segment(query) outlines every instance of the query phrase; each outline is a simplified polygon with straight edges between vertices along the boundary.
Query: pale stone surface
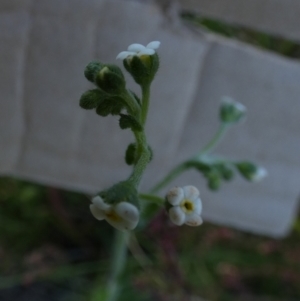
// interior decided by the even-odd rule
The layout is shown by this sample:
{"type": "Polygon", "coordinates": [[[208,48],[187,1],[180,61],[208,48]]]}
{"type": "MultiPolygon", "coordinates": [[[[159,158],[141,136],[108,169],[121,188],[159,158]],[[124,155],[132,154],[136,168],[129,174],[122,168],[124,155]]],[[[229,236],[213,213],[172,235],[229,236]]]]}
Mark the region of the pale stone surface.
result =
{"type": "MultiPolygon", "coordinates": [[[[114,62],[116,55],[130,44],[136,42],[146,44],[154,39],[162,42],[159,52],[161,59],[161,67],[153,85],[150,115],[147,125],[149,141],[155,152],[154,160],[150,165],[143,183],[143,188],[149,187],[180,159],[190,156],[211,137],[217,126],[217,110],[221,95],[228,95],[243,103],[249,108],[248,122],[233,130],[231,138],[222,145],[223,154],[242,159],[249,158],[256,160],[268,169],[270,176],[265,182],[251,185],[240,180],[223,187],[219,194],[206,191],[204,181],[196,174],[190,173],[172,183],[181,186],[191,184],[200,188],[204,207],[204,217],[214,222],[272,236],[282,236],[286,234],[296,213],[297,200],[300,190],[299,151],[300,143],[298,135],[300,120],[297,115],[299,111],[300,79],[300,64],[244,45],[209,36],[198,36],[181,26],[168,23],[157,7],[133,2],[77,0],[68,5],[71,0],[55,1],[40,0],[33,1],[30,9],[20,5],[0,7],[0,45],[0,61],[2,68],[0,87],[1,94],[0,111],[0,142],[1,146],[0,165],[0,174],[13,175],[64,188],[91,193],[98,191],[126,177],[130,171],[123,161],[125,148],[134,139],[129,131],[120,131],[116,117],[100,118],[92,111],[84,111],[77,106],[80,95],[90,86],[83,76],[84,67],[90,60],[99,59],[109,62],[114,62]]],[[[130,86],[139,93],[137,86],[130,80],[130,86]]]]}

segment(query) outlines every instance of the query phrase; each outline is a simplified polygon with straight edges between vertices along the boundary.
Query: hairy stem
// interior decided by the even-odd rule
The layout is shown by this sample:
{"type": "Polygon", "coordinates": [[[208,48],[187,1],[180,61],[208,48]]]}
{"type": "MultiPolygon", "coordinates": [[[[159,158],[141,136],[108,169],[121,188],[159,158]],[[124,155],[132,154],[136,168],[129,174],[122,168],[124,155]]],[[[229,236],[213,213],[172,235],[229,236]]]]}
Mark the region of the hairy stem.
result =
{"type": "Polygon", "coordinates": [[[138,160],[136,164],[134,165],[132,174],[129,178],[129,182],[130,180],[137,188],[141,180],[143,174],[146,168],[146,167],[150,160],[150,152],[147,144],[146,137],[144,132],[134,132],[136,140],[137,148],[137,156],[138,160]]]}
{"type": "Polygon", "coordinates": [[[208,143],[196,156],[189,160],[187,160],[173,168],[167,175],[150,190],[151,193],[156,193],[168,184],[178,176],[185,171],[190,167],[189,163],[193,160],[198,160],[203,156],[209,153],[216,147],[223,137],[227,130],[229,126],[226,124],[221,124],[218,130],[214,136],[208,143]]]}
{"type": "Polygon", "coordinates": [[[156,193],[164,187],[178,176],[188,168],[188,167],[185,161],[174,168],[169,172],[165,178],[164,178],[159,182],[151,189],[150,190],[151,193],[156,193]]]}
{"type": "Polygon", "coordinates": [[[146,85],[142,86],[142,104],[141,117],[141,121],[142,125],[146,125],[145,124],[147,117],[149,107],[150,97],[150,85],[146,85]]]}
{"type": "Polygon", "coordinates": [[[203,148],[196,156],[196,158],[198,158],[213,151],[214,149],[220,142],[224,136],[230,125],[222,123],[219,128],[215,135],[213,137],[203,148]]]}

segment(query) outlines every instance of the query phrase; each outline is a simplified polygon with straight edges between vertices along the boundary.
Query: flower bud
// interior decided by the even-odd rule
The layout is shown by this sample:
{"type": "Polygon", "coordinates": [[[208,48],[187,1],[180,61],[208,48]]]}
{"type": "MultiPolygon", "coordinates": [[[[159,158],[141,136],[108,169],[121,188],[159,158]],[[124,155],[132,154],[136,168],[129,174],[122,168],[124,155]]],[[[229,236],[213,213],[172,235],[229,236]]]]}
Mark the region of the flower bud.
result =
{"type": "Polygon", "coordinates": [[[95,82],[99,88],[100,88],[104,91],[110,94],[114,94],[115,95],[120,94],[124,91],[125,87],[125,81],[124,76],[120,68],[114,65],[106,65],[96,74],[95,81],[95,82]]]}
{"type": "Polygon", "coordinates": [[[84,71],[84,74],[87,79],[91,82],[94,83],[96,75],[103,67],[103,64],[97,61],[91,61],[86,67],[84,71]]]}
{"type": "Polygon", "coordinates": [[[220,118],[222,122],[230,124],[231,123],[236,123],[240,121],[245,115],[246,111],[246,107],[240,103],[235,101],[228,97],[224,97],[222,101],[221,107],[220,110],[220,118]]]}
{"type": "Polygon", "coordinates": [[[261,180],[267,176],[267,171],[265,168],[258,166],[253,163],[249,162],[238,162],[240,163],[236,163],[236,166],[241,175],[248,180],[253,182],[257,182],[261,180]]]}
{"type": "Polygon", "coordinates": [[[214,191],[218,190],[220,188],[221,182],[220,175],[219,177],[218,173],[212,172],[207,175],[208,184],[207,182],[209,189],[210,189],[214,191]]]}
{"type": "Polygon", "coordinates": [[[82,95],[80,99],[80,107],[81,107],[88,110],[96,108],[101,101],[105,98],[104,92],[98,89],[92,89],[94,90],[89,90],[82,94],[82,95]]]}

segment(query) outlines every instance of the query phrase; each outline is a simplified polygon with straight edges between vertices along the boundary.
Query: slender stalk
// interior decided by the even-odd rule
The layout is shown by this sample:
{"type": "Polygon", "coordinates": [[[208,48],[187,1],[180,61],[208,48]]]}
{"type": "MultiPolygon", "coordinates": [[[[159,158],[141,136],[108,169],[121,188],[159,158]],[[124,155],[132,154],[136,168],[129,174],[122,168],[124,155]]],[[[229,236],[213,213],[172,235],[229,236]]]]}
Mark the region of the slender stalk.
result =
{"type": "Polygon", "coordinates": [[[189,168],[189,162],[192,160],[196,160],[200,159],[203,155],[207,154],[213,150],[218,144],[221,140],[226,132],[229,126],[226,124],[222,123],[214,136],[202,150],[194,157],[190,160],[187,160],[180,164],[174,168],[159,182],[151,189],[150,190],[151,193],[156,193],[164,187],[178,176],[183,172],[189,168]]]}
{"type": "Polygon", "coordinates": [[[107,293],[105,301],[113,301],[117,300],[119,293],[119,278],[125,266],[127,255],[127,246],[126,246],[129,235],[129,232],[123,232],[116,230],[115,232],[115,236],[113,248],[113,253],[111,265],[111,273],[109,281],[107,287],[107,293]]]}
{"type": "Polygon", "coordinates": [[[122,95],[126,101],[127,105],[128,112],[132,115],[135,116],[139,116],[140,114],[140,109],[141,109],[139,105],[134,97],[130,92],[131,91],[125,90],[122,94],[122,95]]]}
{"type": "Polygon", "coordinates": [[[146,136],[144,132],[134,132],[134,134],[136,139],[137,151],[138,162],[134,165],[132,174],[131,175],[128,180],[132,182],[136,187],[138,187],[145,169],[150,160],[150,152],[147,145],[146,136]]]}
{"type": "Polygon", "coordinates": [[[139,194],[139,196],[140,198],[150,202],[155,203],[159,205],[163,205],[164,201],[164,199],[155,195],[151,194],[139,194]]]}
{"type": "Polygon", "coordinates": [[[168,173],[166,177],[159,182],[151,189],[150,190],[151,193],[156,193],[160,190],[170,182],[178,176],[187,169],[187,166],[185,161],[174,168],[168,173]]]}
{"type": "Polygon", "coordinates": [[[215,135],[213,137],[208,143],[208,144],[204,146],[202,150],[198,153],[196,157],[199,157],[203,155],[213,151],[213,150],[220,142],[224,136],[226,132],[230,125],[222,123],[219,128],[215,135]]]}

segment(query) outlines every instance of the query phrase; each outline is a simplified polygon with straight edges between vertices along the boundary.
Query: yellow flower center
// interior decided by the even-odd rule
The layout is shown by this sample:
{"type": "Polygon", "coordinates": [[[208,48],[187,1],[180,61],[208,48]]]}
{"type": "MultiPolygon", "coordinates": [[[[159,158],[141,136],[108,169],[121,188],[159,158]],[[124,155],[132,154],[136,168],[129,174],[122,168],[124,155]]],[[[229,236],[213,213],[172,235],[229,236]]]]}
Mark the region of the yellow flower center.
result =
{"type": "Polygon", "coordinates": [[[181,209],[186,213],[190,213],[194,211],[194,204],[188,199],[184,199],[180,204],[181,209]]]}
{"type": "Polygon", "coordinates": [[[106,66],[103,68],[102,69],[100,72],[100,76],[102,80],[105,75],[105,73],[110,72],[109,68],[106,66]]]}
{"type": "Polygon", "coordinates": [[[122,220],[122,219],[112,208],[110,211],[106,212],[106,214],[107,218],[108,218],[113,221],[116,222],[118,222],[122,220]]]}
{"type": "Polygon", "coordinates": [[[143,62],[146,67],[150,67],[151,62],[150,57],[149,55],[142,55],[139,57],[142,62],[143,62]]]}

